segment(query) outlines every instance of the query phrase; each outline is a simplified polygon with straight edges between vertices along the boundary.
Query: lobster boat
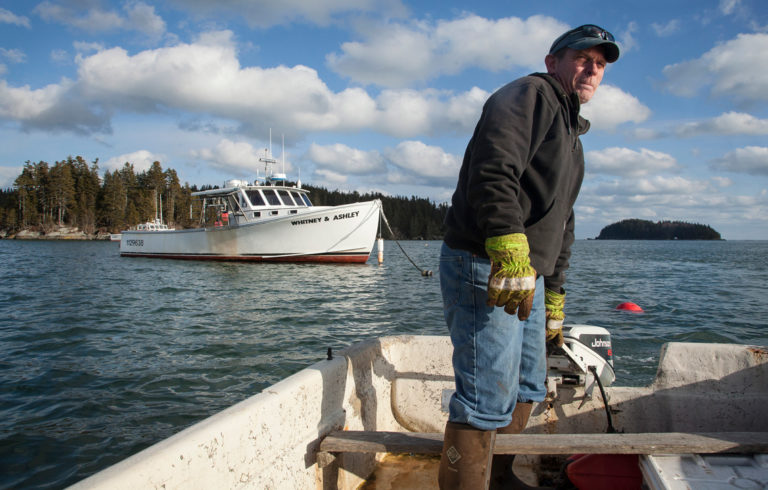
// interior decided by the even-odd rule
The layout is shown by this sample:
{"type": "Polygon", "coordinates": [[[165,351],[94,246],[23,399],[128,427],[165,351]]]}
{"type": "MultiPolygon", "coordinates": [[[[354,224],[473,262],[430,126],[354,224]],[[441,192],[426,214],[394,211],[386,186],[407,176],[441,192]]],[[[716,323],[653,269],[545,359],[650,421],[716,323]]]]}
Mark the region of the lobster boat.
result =
{"type": "Polygon", "coordinates": [[[251,183],[243,180],[229,180],[220,188],[192,193],[199,203],[201,225],[197,228],[175,229],[152,227],[123,231],[120,237],[120,255],[126,257],[146,257],[196,260],[361,263],[368,261],[376,236],[381,209],[381,200],[375,200],[335,206],[314,206],[306,190],[301,188],[301,184],[287,185],[285,173],[272,173],[273,158],[265,158],[265,177],[251,183]]]}

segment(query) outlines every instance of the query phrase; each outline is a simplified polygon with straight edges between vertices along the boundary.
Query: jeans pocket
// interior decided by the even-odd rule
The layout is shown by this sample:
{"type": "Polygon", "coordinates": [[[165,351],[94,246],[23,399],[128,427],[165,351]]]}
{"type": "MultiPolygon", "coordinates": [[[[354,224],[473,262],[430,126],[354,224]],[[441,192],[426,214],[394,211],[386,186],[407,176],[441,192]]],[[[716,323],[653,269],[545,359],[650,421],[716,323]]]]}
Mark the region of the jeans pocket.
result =
{"type": "Polygon", "coordinates": [[[446,310],[451,308],[459,302],[461,293],[462,274],[463,264],[463,257],[458,255],[441,255],[439,267],[440,283],[443,302],[443,305],[446,310]]]}

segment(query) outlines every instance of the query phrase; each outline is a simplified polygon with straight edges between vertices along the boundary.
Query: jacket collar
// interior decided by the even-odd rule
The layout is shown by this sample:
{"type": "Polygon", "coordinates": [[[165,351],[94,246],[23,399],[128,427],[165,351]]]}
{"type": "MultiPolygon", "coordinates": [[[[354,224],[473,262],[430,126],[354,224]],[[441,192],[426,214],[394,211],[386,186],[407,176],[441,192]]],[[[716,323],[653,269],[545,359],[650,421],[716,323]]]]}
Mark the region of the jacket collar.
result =
{"type": "Polygon", "coordinates": [[[567,112],[569,119],[569,126],[577,128],[577,135],[583,135],[590,129],[590,122],[580,115],[580,102],[577,94],[567,94],[560,83],[553,77],[546,73],[534,73],[531,75],[539,77],[545,80],[551,85],[560,101],[561,105],[567,112]]]}

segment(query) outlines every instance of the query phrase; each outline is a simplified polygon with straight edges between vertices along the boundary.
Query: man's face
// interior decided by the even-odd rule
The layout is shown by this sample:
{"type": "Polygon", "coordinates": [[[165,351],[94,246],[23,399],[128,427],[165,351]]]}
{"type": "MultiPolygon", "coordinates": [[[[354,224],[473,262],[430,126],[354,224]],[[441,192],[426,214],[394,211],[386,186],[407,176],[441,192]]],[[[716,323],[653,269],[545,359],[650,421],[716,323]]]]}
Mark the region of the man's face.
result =
{"type": "Polygon", "coordinates": [[[607,63],[603,51],[600,47],[594,47],[583,50],[575,50],[567,47],[563,57],[557,57],[551,54],[546,56],[545,61],[548,73],[560,82],[566,92],[578,94],[581,104],[586,103],[592,98],[603,77],[604,71],[607,63]]]}

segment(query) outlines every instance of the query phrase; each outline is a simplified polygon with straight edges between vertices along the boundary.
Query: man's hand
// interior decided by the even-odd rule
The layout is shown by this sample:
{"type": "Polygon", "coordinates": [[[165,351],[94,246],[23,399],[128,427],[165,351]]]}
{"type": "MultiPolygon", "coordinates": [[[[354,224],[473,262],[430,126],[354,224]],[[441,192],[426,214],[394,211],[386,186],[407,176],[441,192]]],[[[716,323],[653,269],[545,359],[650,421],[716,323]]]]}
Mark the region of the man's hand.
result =
{"type": "Polygon", "coordinates": [[[546,341],[549,347],[561,347],[564,342],[562,331],[564,318],[565,292],[561,293],[557,293],[549,289],[545,289],[546,327],[546,341]]]}
{"type": "Polygon", "coordinates": [[[520,233],[487,238],[485,244],[486,251],[491,261],[491,271],[488,281],[488,306],[503,306],[508,315],[517,313],[519,320],[526,320],[530,314],[535,288],[536,272],[530,264],[529,248],[526,236],[520,233]]]}

